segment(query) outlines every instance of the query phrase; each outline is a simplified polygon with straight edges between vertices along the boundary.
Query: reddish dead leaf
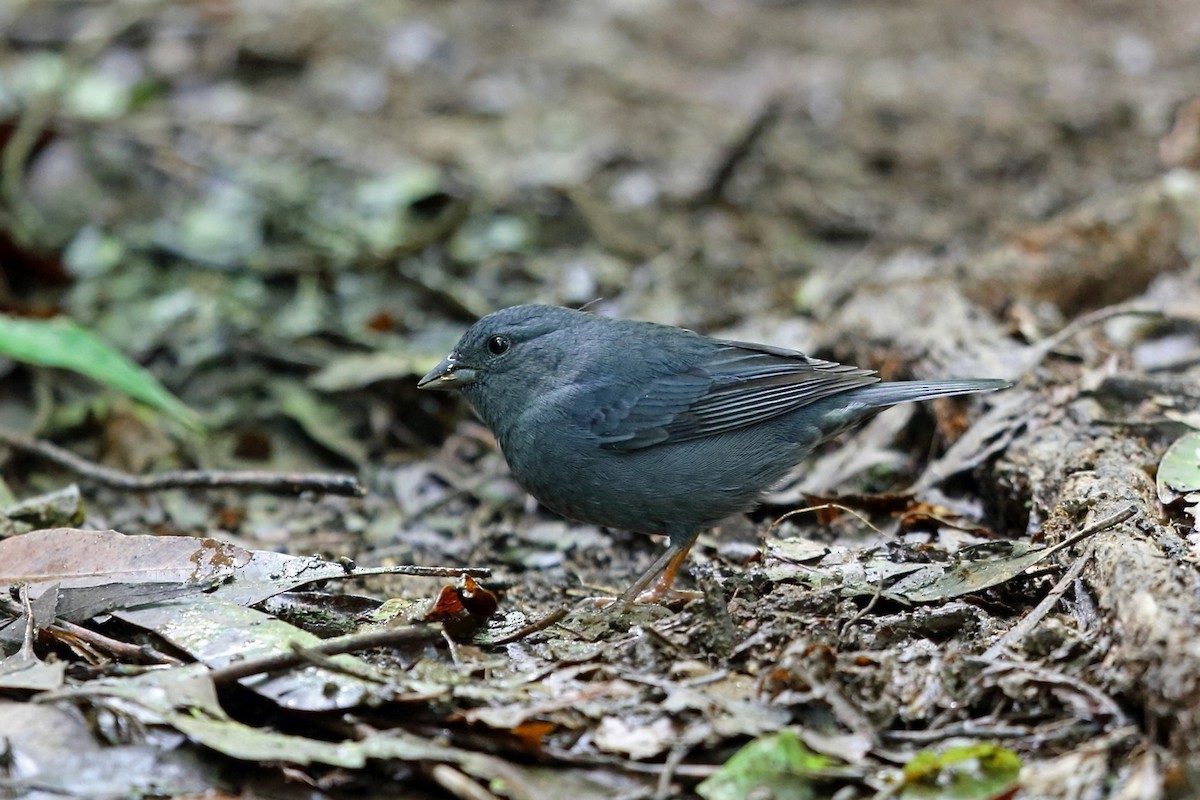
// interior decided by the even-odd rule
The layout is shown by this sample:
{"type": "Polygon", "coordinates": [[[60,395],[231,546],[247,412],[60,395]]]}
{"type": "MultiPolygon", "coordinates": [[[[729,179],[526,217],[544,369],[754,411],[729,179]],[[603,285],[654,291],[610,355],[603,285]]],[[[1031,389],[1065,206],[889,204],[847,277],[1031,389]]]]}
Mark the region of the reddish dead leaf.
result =
{"type": "Polygon", "coordinates": [[[222,530],[229,531],[236,531],[245,521],[248,513],[244,507],[224,507],[217,510],[217,515],[216,520],[218,525],[222,530]]]}
{"type": "Polygon", "coordinates": [[[443,587],[429,612],[424,617],[425,622],[462,623],[476,624],[485,620],[498,610],[498,603],[494,594],[481,586],[469,576],[465,576],[463,586],[447,586],[443,587]]]}
{"type": "Polygon", "coordinates": [[[496,595],[478,583],[469,576],[465,576],[463,587],[458,590],[459,598],[463,607],[474,617],[483,620],[490,618],[498,609],[498,601],[496,595]]]}
{"type": "Polygon", "coordinates": [[[545,721],[533,720],[520,723],[511,729],[511,733],[517,737],[525,747],[531,750],[540,750],[544,742],[545,737],[558,727],[553,723],[545,721]]]}
{"type": "Polygon", "coordinates": [[[252,460],[266,460],[270,458],[272,453],[272,444],[270,438],[261,431],[243,431],[238,434],[234,448],[234,453],[237,457],[252,460]]]}
{"type": "Polygon", "coordinates": [[[1170,132],[1159,141],[1160,160],[1168,167],[1181,167],[1194,170],[1200,168],[1200,98],[1194,98],[1182,106],[1178,112],[1173,126],[1170,132]]]}
{"type": "Polygon", "coordinates": [[[386,311],[379,311],[367,321],[367,328],[374,332],[389,332],[395,330],[396,326],[396,321],[394,316],[390,313],[386,311]]]}
{"type": "Polygon", "coordinates": [[[458,617],[466,612],[458,592],[454,586],[444,586],[435,601],[433,606],[423,620],[427,622],[447,621],[458,617]]]}
{"type": "Polygon", "coordinates": [[[945,440],[952,443],[962,436],[970,426],[971,419],[968,413],[969,404],[962,402],[957,402],[952,398],[940,398],[932,403],[938,430],[945,440]]]}

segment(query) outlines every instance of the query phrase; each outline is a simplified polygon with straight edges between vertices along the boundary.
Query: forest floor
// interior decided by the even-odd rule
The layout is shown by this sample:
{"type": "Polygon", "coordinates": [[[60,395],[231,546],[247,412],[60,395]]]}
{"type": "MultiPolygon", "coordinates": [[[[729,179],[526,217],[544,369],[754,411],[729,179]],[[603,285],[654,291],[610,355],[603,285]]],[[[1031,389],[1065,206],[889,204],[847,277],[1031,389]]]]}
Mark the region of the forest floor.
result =
{"type": "Polygon", "coordinates": [[[0,6],[0,571],[0,797],[659,798],[1151,798],[1200,796],[1200,86],[1200,5],[1193,2],[820,3],[640,2],[66,2],[0,6]],[[594,599],[619,593],[661,553],[661,539],[566,521],[539,507],[512,480],[491,436],[456,398],[415,387],[476,317],[525,301],[555,303],[801,350],[896,377],[1004,377],[1010,391],[891,410],[815,455],[755,511],[703,533],[680,580],[703,598],[601,618],[594,599]],[[149,370],[125,372],[115,350],[149,370]]]}

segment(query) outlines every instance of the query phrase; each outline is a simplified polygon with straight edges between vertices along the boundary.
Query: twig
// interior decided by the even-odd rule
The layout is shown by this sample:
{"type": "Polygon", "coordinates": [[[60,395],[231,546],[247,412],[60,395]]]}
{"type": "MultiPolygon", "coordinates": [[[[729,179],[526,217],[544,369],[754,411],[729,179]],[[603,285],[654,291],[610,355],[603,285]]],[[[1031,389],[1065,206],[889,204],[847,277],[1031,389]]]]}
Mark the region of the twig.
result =
{"type": "Polygon", "coordinates": [[[1081,316],[1054,334],[1033,344],[1029,351],[1029,361],[1022,373],[1027,376],[1040,364],[1045,357],[1063,343],[1087,328],[1103,323],[1113,318],[1124,316],[1140,316],[1162,318],[1166,316],[1161,310],[1134,307],[1122,304],[1096,310],[1081,316]]]}
{"type": "Polygon", "coordinates": [[[1077,558],[1068,570],[1035,608],[1004,634],[983,654],[984,658],[993,659],[998,658],[1009,645],[1025,637],[1059,601],[1068,588],[1082,572],[1093,551],[1090,546],[1085,553],[1077,558]]]}
{"type": "MultiPolygon", "coordinates": [[[[148,645],[134,645],[117,640],[77,624],[65,620],[57,619],[43,629],[50,635],[60,639],[72,637],[90,646],[107,652],[114,656],[137,662],[145,662],[174,665],[180,665],[185,663],[179,659],[161,652],[148,645]]],[[[23,607],[9,598],[0,596],[0,611],[15,617],[26,616],[26,631],[30,632],[30,626],[34,624],[32,611],[29,606],[23,607]]],[[[22,586],[22,601],[28,603],[27,587],[22,586]]]]}
{"type": "Polygon", "coordinates": [[[670,651],[681,657],[689,655],[685,649],[671,640],[663,633],[651,625],[647,625],[640,628],[647,637],[657,642],[670,651]]]}
{"type": "MultiPolygon", "coordinates": [[[[664,764],[632,761],[628,759],[596,754],[585,754],[572,750],[567,750],[546,744],[543,748],[543,754],[559,766],[604,767],[612,770],[638,774],[659,775],[665,768],[664,764]]],[[[717,764],[688,764],[684,763],[677,766],[673,771],[675,776],[688,778],[698,781],[711,776],[720,768],[717,764]]]]}
{"type": "Polygon", "coordinates": [[[93,647],[104,650],[113,655],[132,661],[143,662],[147,661],[178,666],[185,662],[147,646],[131,644],[117,640],[85,627],[63,620],[57,620],[47,629],[58,636],[71,636],[93,647]]]}
{"type": "Polygon", "coordinates": [[[29,584],[23,584],[19,591],[22,610],[26,618],[22,644],[18,654],[19,659],[34,659],[33,642],[36,636],[36,627],[32,605],[29,595],[29,584]]]}
{"type": "Polygon", "coordinates": [[[835,503],[824,503],[819,505],[790,510],[774,520],[767,530],[767,536],[771,533],[783,522],[793,516],[808,512],[830,509],[837,509],[848,513],[856,517],[872,530],[881,535],[886,535],[862,514],[847,506],[835,503]]]}
{"type": "Polygon", "coordinates": [[[1116,725],[1126,725],[1128,718],[1119,705],[1111,696],[1082,680],[1054,670],[1022,662],[988,658],[981,656],[968,656],[966,661],[982,664],[985,668],[978,679],[988,678],[1001,679],[1000,673],[1018,673],[1046,685],[1055,686],[1067,686],[1088,697],[1095,705],[1100,713],[1105,714],[1113,720],[1116,725]]]}
{"type": "Polygon", "coordinates": [[[839,628],[838,637],[839,641],[844,638],[850,627],[866,616],[876,605],[881,598],[884,584],[884,575],[881,573],[877,582],[875,591],[869,602],[861,609],[853,615],[839,628]]]}
{"type": "Polygon", "coordinates": [[[231,487],[263,491],[278,494],[299,494],[307,490],[342,496],[362,497],[366,494],[366,488],[355,476],[329,473],[281,473],[261,471],[176,470],[141,476],[95,463],[54,444],[0,429],[0,444],[44,458],[108,488],[125,491],[152,491],[181,488],[220,488],[231,487]]]}
{"type": "Polygon", "coordinates": [[[293,642],[290,650],[304,663],[308,663],[334,673],[346,675],[352,678],[362,681],[382,684],[387,682],[376,675],[368,674],[360,670],[351,668],[349,664],[335,660],[332,656],[317,652],[312,649],[293,642]]]}
{"type": "Polygon", "coordinates": [[[772,99],[761,108],[744,132],[726,148],[712,171],[709,181],[693,200],[694,206],[701,206],[722,198],[728,185],[745,159],[753,152],[759,142],[781,116],[782,104],[778,99],[772,99]]]}
{"type": "Polygon", "coordinates": [[[1097,533],[1111,529],[1133,517],[1137,514],[1137,508],[1132,504],[1086,527],[1076,534],[1059,543],[1048,548],[1048,554],[1069,548],[1075,544],[1097,533]]]}
{"type": "Polygon", "coordinates": [[[433,765],[430,769],[430,776],[435,782],[452,795],[460,800],[500,800],[497,796],[487,790],[466,774],[444,763],[433,765]]]}
{"type": "Polygon", "coordinates": [[[566,606],[559,606],[554,611],[506,636],[486,643],[490,645],[502,645],[514,642],[540,631],[547,629],[565,617],[570,612],[566,606]]]}
{"type": "Polygon", "coordinates": [[[673,796],[671,787],[676,771],[692,748],[692,743],[685,741],[680,741],[668,753],[657,781],[654,800],[668,800],[673,796]]]}
{"type": "Polygon", "coordinates": [[[446,643],[451,657],[452,664],[457,668],[462,666],[459,656],[457,644],[443,626],[441,633],[442,637],[446,643]]]}
{"type": "Polygon", "coordinates": [[[388,567],[380,567],[354,568],[341,575],[315,577],[312,582],[357,578],[385,575],[401,575],[427,577],[458,577],[469,576],[475,578],[486,578],[491,576],[492,570],[487,568],[426,566],[410,565],[399,565],[388,567]]]}
{"type": "Polygon", "coordinates": [[[388,628],[347,635],[326,640],[310,647],[303,648],[305,655],[292,651],[242,660],[211,671],[211,679],[218,685],[230,683],[252,675],[290,668],[308,662],[311,654],[332,655],[422,641],[435,641],[440,635],[440,626],[413,625],[405,627],[388,628]]]}
{"type": "Polygon", "coordinates": [[[924,730],[886,730],[880,732],[881,738],[891,741],[925,745],[951,738],[966,737],[994,739],[1019,739],[1034,736],[1032,729],[1026,726],[1002,725],[989,726],[972,720],[955,723],[940,728],[924,730]]]}

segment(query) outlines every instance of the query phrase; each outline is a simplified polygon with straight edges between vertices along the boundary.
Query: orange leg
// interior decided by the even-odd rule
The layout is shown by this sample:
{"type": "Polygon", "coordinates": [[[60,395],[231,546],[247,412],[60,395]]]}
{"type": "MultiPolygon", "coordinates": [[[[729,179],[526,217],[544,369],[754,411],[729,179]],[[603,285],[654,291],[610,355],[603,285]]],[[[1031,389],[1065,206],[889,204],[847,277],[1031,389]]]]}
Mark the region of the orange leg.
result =
{"type": "Polygon", "coordinates": [[[619,611],[626,608],[633,603],[655,603],[676,598],[692,599],[702,596],[702,593],[673,589],[673,582],[698,536],[699,531],[694,531],[683,541],[672,540],[665,552],[615,601],[605,611],[619,611]]]}

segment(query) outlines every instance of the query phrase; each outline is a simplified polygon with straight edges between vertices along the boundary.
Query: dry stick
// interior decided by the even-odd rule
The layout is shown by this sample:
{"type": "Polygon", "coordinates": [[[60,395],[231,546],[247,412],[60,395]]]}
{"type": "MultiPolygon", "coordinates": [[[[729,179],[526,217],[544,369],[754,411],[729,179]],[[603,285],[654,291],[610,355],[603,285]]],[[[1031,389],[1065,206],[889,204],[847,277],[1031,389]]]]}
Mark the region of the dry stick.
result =
{"type": "MultiPolygon", "coordinates": [[[[1080,575],[1091,555],[1091,548],[1087,552],[1078,558],[1042,601],[1024,618],[1008,631],[979,658],[988,662],[997,660],[1007,645],[1027,635],[1036,625],[1057,603],[1065,592],[1067,587],[1080,575]]],[[[1133,504],[1089,526],[1050,549],[1055,550],[1065,549],[1082,540],[1097,533],[1113,528],[1136,515],[1137,509],[1133,504]]]]}
{"type": "Polygon", "coordinates": [[[696,206],[708,204],[722,198],[728,185],[745,159],[754,151],[762,138],[774,125],[782,115],[782,102],[777,98],[769,101],[761,108],[741,135],[726,148],[713,170],[706,186],[692,199],[692,203],[696,206]]]}
{"type": "Polygon", "coordinates": [[[869,602],[861,609],[853,615],[839,628],[838,637],[839,641],[844,638],[850,627],[866,616],[876,605],[882,596],[884,583],[884,577],[882,571],[877,582],[875,591],[869,602]]]}
{"type": "Polygon", "coordinates": [[[500,800],[497,796],[486,789],[470,777],[447,764],[441,763],[431,766],[429,773],[431,778],[449,793],[460,800],[500,800]]]}
{"type": "Polygon", "coordinates": [[[98,649],[103,649],[116,656],[130,660],[145,661],[149,660],[155,663],[177,666],[182,665],[183,661],[145,645],[134,645],[114,639],[91,629],[63,620],[56,620],[48,629],[59,635],[72,636],[98,649]]]}
{"type": "Polygon", "coordinates": [[[658,643],[665,648],[682,657],[689,655],[686,649],[671,640],[668,636],[651,625],[641,626],[641,629],[646,636],[658,643]]]}
{"type": "Polygon", "coordinates": [[[25,584],[20,587],[20,602],[26,621],[23,637],[22,645],[18,653],[19,657],[25,660],[30,660],[34,659],[33,643],[36,636],[36,628],[33,609],[29,594],[29,586],[25,584]]]}
{"type": "Polygon", "coordinates": [[[847,506],[836,503],[822,503],[822,504],[790,510],[774,520],[767,530],[766,535],[770,534],[783,522],[791,517],[804,513],[829,509],[841,510],[854,516],[872,530],[881,535],[886,535],[862,514],[847,506]]]}
{"type": "Polygon", "coordinates": [[[257,490],[278,494],[297,494],[307,491],[315,491],[334,495],[360,497],[366,494],[366,487],[351,475],[320,473],[280,473],[261,471],[177,470],[142,476],[135,475],[90,461],[70,451],[45,441],[30,438],[0,428],[0,444],[47,459],[101,485],[123,491],[152,491],[181,488],[213,488],[232,487],[257,490]]]}
{"type": "Polygon", "coordinates": [[[514,642],[540,631],[547,629],[565,617],[569,612],[568,607],[564,605],[557,608],[543,617],[523,627],[511,634],[487,643],[491,645],[502,645],[514,642]]]}
{"type": "MultiPolygon", "coordinates": [[[[185,662],[145,645],[138,646],[117,640],[90,629],[65,620],[58,619],[44,628],[50,635],[60,637],[72,637],[84,643],[115,656],[131,660],[146,661],[163,664],[180,665],[185,662]]],[[[32,613],[7,597],[0,596],[0,611],[16,618],[24,614],[27,618],[26,625],[27,631],[34,622],[32,613]]],[[[22,601],[28,600],[26,587],[22,586],[22,601]]]]}
{"type": "Polygon", "coordinates": [[[326,670],[333,673],[345,675],[351,678],[369,683],[386,684],[386,680],[356,668],[352,668],[350,664],[337,661],[334,657],[317,652],[293,642],[290,650],[301,660],[300,664],[309,664],[326,670]]]}
{"type": "Polygon", "coordinates": [[[286,669],[309,662],[308,654],[333,655],[416,642],[435,641],[440,637],[441,626],[413,625],[405,627],[388,628],[341,636],[326,640],[310,647],[303,648],[304,654],[292,651],[242,660],[211,671],[210,676],[215,684],[227,684],[252,675],[286,669]]]}
{"type": "Polygon", "coordinates": [[[1023,372],[1024,376],[1032,372],[1045,357],[1062,344],[1084,330],[1117,317],[1126,316],[1141,316],[1159,318],[1166,318],[1166,314],[1160,310],[1134,306],[1127,304],[1119,304],[1090,312],[1079,317],[1056,333],[1033,344],[1030,348],[1029,362],[1023,372]]]}
{"type": "Polygon", "coordinates": [[[469,576],[475,578],[486,578],[491,576],[492,572],[491,568],[452,567],[408,565],[399,565],[387,567],[348,568],[343,574],[320,575],[302,583],[294,584],[293,589],[311,584],[330,581],[389,575],[398,575],[428,577],[456,577],[469,576]]]}
{"type": "Polygon", "coordinates": [[[1089,698],[1101,712],[1108,715],[1119,727],[1127,724],[1129,719],[1114,698],[1082,680],[1051,669],[1038,666],[1028,663],[969,656],[968,661],[985,665],[985,671],[1020,673],[1045,685],[1070,687],[1089,698]]]}
{"type": "Polygon", "coordinates": [[[692,748],[692,743],[680,742],[669,751],[658,777],[654,800],[668,800],[671,796],[671,785],[676,771],[692,748]]]}
{"type": "Polygon", "coordinates": [[[1119,511],[1084,528],[1076,534],[1057,544],[1050,546],[1046,551],[1046,557],[1059,551],[1067,549],[1081,541],[1095,534],[1115,527],[1131,518],[1137,514],[1137,508],[1133,505],[1129,505],[1119,511]]]}
{"type": "Polygon", "coordinates": [[[1092,555],[1093,550],[1090,546],[1087,551],[1076,559],[1072,565],[1046,596],[1034,609],[1011,628],[983,654],[984,658],[993,659],[998,658],[1008,646],[1024,638],[1059,601],[1069,587],[1080,575],[1092,555]]]}

